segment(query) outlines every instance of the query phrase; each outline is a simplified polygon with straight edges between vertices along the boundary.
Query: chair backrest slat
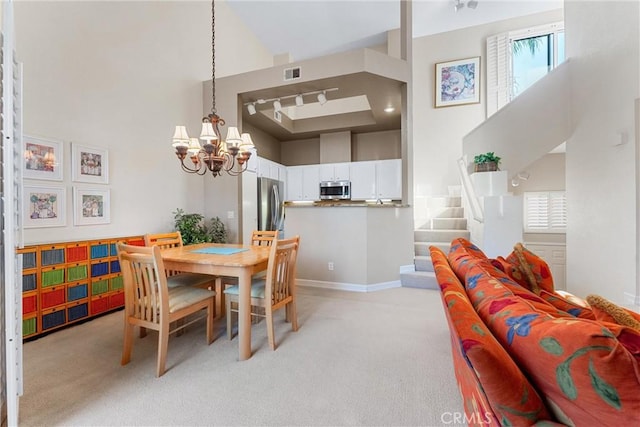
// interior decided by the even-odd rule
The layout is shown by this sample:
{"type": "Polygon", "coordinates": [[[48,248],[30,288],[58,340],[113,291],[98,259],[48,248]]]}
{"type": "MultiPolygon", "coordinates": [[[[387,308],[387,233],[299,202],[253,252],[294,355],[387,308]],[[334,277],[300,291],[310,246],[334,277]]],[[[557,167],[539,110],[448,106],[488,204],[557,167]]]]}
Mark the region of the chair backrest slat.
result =
{"type": "Polygon", "coordinates": [[[271,246],[273,242],[277,237],[277,231],[255,230],[252,233],[252,237],[251,244],[259,246],[271,246]]]}
{"type": "MultiPolygon", "coordinates": [[[[145,242],[145,246],[156,246],[161,249],[165,249],[183,246],[183,242],[180,231],[173,231],[175,232],[163,233],[151,234],[147,234],[144,236],[145,242]]],[[[164,272],[167,276],[171,276],[175,275],[179,273],[178,271],[169,270],[164,272]]]]}
{"type": "Polygon", "coordinates": [[[160,254],[160,250],[158,246],[144,247],[127,245],[120,243],[117,247],[123,278],[125,293],[125,310],[128,315],[143,321],[159,324],[161,320],[160,316],[168,316],[168,291],[164,267],[160,254]]]}
{"type": "Polygon", "coordinates": [[[271,295],[272,304],[275,304],[288,298],[291,294],[291,289],[294,285],[295,277],[295,268],[299,243],[299,236],[289,239],[275,240],[271,248],[267,271],[265,292],[271,295]]]}

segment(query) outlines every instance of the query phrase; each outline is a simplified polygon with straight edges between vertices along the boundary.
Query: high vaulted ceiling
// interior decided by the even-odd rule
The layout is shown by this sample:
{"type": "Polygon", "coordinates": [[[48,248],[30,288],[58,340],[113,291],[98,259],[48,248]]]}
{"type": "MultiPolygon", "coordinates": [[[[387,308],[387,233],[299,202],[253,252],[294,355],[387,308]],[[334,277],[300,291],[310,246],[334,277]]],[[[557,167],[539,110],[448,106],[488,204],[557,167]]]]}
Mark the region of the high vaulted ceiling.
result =
{"type": "MultiPolygon", "coordinates": [[[[281,141],[313,138],[324,132],[348,130],[359,133],[399,129],[401,120],[401,82],[366,73],[357,73],[343,77],[270,88],[239,95],[243,104],[243,122],[251,124],[281,141]],[[328,103],[320,107],[311,95],[305,97],[305,107],[292,107],[295,95],[325,88],[340,88],[336,91],[327,93],[328,103]],[[274,116],[273,99],[282,98],[283,113],[278,121],[274,116]],[[245,105],[260,99],[271,101],[256,105],[257,114],[249,114],[245,105]],[[342,106],[351,103],[352,110],[340,110],[336,100],[342,101],[342,106]],[[382,111],[389,106],[396,107],[392,113],[382,111]]],[[[400,0],[226,0],[238,16],[274,55],[289,54],[293,62],[332,54],[385,44],[388,31],[400,28],[400,0]]],[[[563,0],[478,0],[475,8],[464,7],[456,12],[453,6],[459,1],[466,5],[467,0],[412,0],[412,25],[414,38],[563,7],[563,0]]]]}

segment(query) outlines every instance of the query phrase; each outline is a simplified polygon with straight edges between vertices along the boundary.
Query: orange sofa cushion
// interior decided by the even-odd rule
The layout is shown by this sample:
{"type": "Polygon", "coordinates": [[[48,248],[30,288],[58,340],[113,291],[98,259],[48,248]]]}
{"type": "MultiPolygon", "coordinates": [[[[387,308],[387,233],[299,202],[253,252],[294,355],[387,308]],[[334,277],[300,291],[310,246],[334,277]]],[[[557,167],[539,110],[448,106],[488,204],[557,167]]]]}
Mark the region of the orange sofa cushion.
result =
{"type": "MultiPolygon", "coordinates": [[[[615,338],[611,331],[594,321],[572,317],[557,317],[535,308],[529,301],[513,295],[492,298],[486,303],[482,302],[477,305],[480,317],[498,340],[545,398],[548,407],[558,421],[571,425],[640,425],[640,372],[637,359],[615,338]]],[[[495,282],[488,278],[489,274],[481,264],[469,268],[469,275],[486,276],[476,278],[476,288],[495,288],[495,282]]]]}
{"type": "Polygon", "coordinates": [[[557,308],[576,317],[592,320],[596,320],[596,317],[590,308],[580,305],[554,292],[548,292],[544,290],[541,290],[540,297],[557,308]]]}
{"type": "MultiPolygon", "coordinates": [[[[485,394],[488,402],[500,425],[532,425],[538,420],[548,420],[552,419],[540,396],[515,363],[494,337],[473,308],[465,292],[464,288],[451,269],[444,253],[436,247],[431,247],[431,257],[441,290],[441,294],[451,330],[458,338],[458,347],[463,356],[460,360],[455,362],[459,384],[462,389],[466,408],[477,406],[469,399],[482,400],[478,397],[485,394]],[[477,382],[474,388],[468,381],[470,376],[474,376],[477,382]],[[479,391],[477,383],[481,384],[479,391]]],[[[467,419],[478,419],[478,410],[467,411],[467,419]]]]}
{"type": "Polygon", "coordinates": [[[547,263],[541,258],[518,243],[514,247],[514,251],[505,259],[510,263],[518,266],[524,277],[528,283],[527,287],[538,295],[540,289],[549,292],[554,292],[554,284],[550,269],[547,263]],[[519,261],[523,257],[523,262],[519,261]]]}
{"type": "Polygon", "coordinates": [[[479,259],[487,259],[486,255],[476,246],[469,241],[463,238],[457,238],[452,240],[449,252],[447,258],[451,267],[460,281],[464,281],[468,268],[472,265],[474,260],[479,259]]]}

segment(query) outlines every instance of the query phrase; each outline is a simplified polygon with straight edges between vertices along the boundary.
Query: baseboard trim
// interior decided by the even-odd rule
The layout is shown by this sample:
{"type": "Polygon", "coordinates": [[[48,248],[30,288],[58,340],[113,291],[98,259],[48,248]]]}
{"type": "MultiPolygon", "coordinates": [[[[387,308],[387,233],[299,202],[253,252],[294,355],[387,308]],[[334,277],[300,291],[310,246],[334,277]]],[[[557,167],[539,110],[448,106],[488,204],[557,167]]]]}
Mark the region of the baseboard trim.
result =
{"type": "Polygon", "coordinates": [[[303,279],[295,279],[298,286],[312,287],[336,290],[355,292],[370,292],[393,288],[401,287],[400,280],[366,285],[336,282],[319,281],[303,279]]]}

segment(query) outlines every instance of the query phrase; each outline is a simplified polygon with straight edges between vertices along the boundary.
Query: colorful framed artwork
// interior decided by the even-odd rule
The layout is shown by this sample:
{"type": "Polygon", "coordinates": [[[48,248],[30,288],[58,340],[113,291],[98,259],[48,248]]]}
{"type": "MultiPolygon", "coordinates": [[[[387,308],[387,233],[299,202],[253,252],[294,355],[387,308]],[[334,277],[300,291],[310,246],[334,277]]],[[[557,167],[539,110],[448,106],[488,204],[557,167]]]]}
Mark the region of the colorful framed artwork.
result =
{"type": "Polygon", "coordinates": [[[88,188],[74,187],[74,225],[87,225],[106,224],[110,223],[110,189],[92,189],[88,188]]]}
{"type": "Polygon", "coordinates": [[[39,138],[24,135],[23,144],[24,147],[23,154],[24,159],[23,164],[23,178],[28,179],[63,181],[63,142],[49,139],[39,138]]]}
{"type": "Polygon", "coordinates": [[[480,57],[473,57],[459,60],[440,63],[436,63],[435,70],[436,79],[435,84],[435,108],[477,103],[480,103],[480,57]]]}
{"type": "Polygon", "coordinates": [[[108,159],[108,151],[104,149],[76,144],[72,144],[72,180],[78,182],[94,183],[103,184],[108,184],[109,179],[108,172],[109,168],[108,159]]]}
{"type": "Polygon", "coordinates": [[[23,188],[24,192],[23,221],[23,228],[53,227],[66,225],[66,218],[65,214],[66,206],[66,188],[62,187],[57,187],[35,186],[25,185],[23,188]]]}

